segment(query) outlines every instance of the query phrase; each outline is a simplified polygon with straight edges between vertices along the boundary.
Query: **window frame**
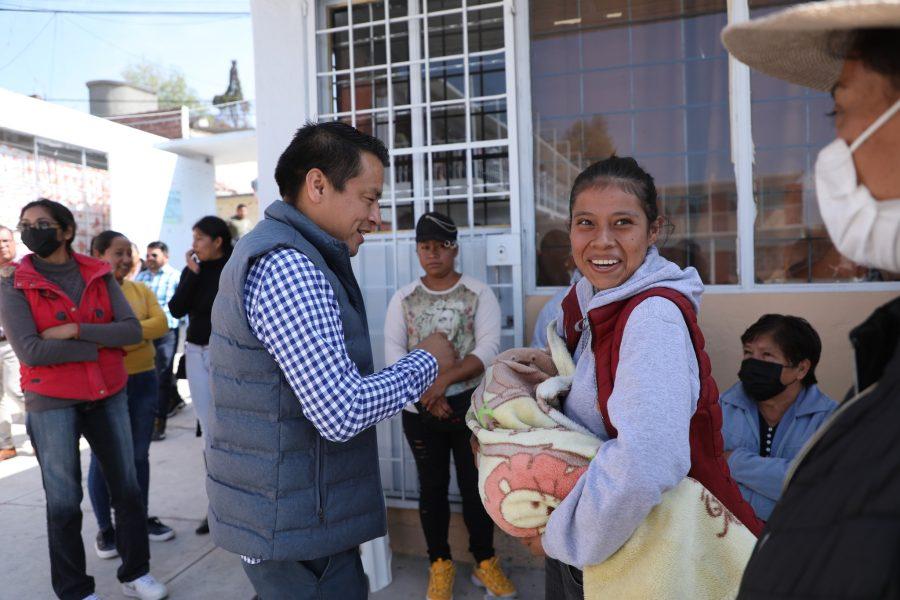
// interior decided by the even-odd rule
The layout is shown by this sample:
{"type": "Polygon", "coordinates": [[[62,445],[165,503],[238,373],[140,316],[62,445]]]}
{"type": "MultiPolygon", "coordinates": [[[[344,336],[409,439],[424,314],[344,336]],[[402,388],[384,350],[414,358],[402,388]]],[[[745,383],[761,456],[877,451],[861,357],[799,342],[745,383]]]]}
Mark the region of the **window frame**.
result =
{"type": "Polygon", "coordinates": [[[413,185],[410,197],[398,197],[395,168],[386,177],[384,194],[379,206],[391,211],[392,229],[375,232],[375,236],[403,237],[413,229],[397,229],[397,208],[412,207],[415,216],[434,208],[436,203],[465,200],[467,225],[460,228],[469,232],[513,228],[521,220],[520,203],[515,201],[521,179],[516,152],[518,145],[510,141],[517,135],[516,125],[509,115],[516,114],[517,107],[508,69],[504,68],[506,80],[503,93],[476,95],[470,93],[470,60],[483,57],[500,58],[506,62],[514,45],[512,32],[505,29],[503,44],[498,48],[469,52],[467,40],[471,27],[470,16],[486,14],[498,9],[503,20],[513,5],[511,0],[493,0],[431,12],[418,0],[416,9],[396,18],[390,14],[390,2],[386,2],[383,18],[361,23],[354,22],[352,11],[347,11],[347,24],[331,27],[328,18],[331,8],[368,4],[379,0],[316,0],[310,18],[306,19],[307,53],[305,60],[309,75],[308,98],[310,119],[349,119],[351,125],[357,126],[357,116],[386,117],[388,130],[387,146],[392,157],[410,157],[413,185]],[[503,100],[509,121],[505,138],[450,142],[434,142],[432,108],[463,106],[466,137],[472,138],[472,108],[477,104],[503,100]],[[385,63],[356,67],[355,52],[350,50],[346,67],[321,69],[319,61],[325,51],[320,45],[320,35],[347,32],[347,46],[354,49],[354,33],[369,27],[385,27],[385,63]],[[508,190],[503,192],[475,191],[472,182],[478,150],[489,150],[506,147],[508,190]],[[433,57],[429,55],[428,44],[421,45],[430,18],[445,16],[461,16],[463,52],[433,57]],[[462,151],[468,180],[467,191],[457,194],[442,194],[435,200],[433,172],[435,155],[462,151]],[[462,99],[433,100],[430,91],[431,65],[450,65],[462,60],[465,91],[462,99]],[[388,107],[356,108],[356,79],[360,73],[382,73],[386,74],[388,107]],[[320,77],[347,76],[351,110],[321,111],[324,91],[320,84],[320,77]],[[503,198],[508,202],[509,224],[475,224],[476,210],[487,210],[488,204],[475,204],[480,201],[503,198]],[[404,23],[413,48],[407,59],[394,63],[391,59],[391,24],[404,23]],[[393,76],[397,68],[409,70],[409,78],[420,78],[423,86],[411,85],[409,102],[394,106],[393,76]],[[412,119],[410,144],[403,147],[395,147],[396,115],[407,111],[412,119]]]}
{"type": "MultiPolygon", "coordinates": [[[[112,178],[108,152],[30,133],[9,127],[0,127],[0,143],[29,154],[33,163],[32,184],[37,195],[31,199],[37,199],[41,194],[41,177],[40,160],[45,159],[75,165],[81,182],[80,191],[81,202],[85,204],[89,197],[89,192],[86,182],[89,169],[105,172],[111,186],[112,178]],[[68,154],[68,156],[61,158],[54,155],[54,150],[68,154]],[[8,139],[8,135],[17,136],[24,139],[13,142],[8,139]],[[102,161],[102,166],[92,163],[102,161]]],[[[84,247],[89,249],[90,236],[85,233],[86,228],[79,227],[78,234],[73,242],[77,244],[83,241],[86,245],[84,247]]],[[[73,212],[79,224],[81,218],[74,207],[73,212]]],[[[106,208],[111,209],[111,198],[106,208]]],[[[107,221],[108,227],[112,221],[107,221]]],[[[14,222],[7,225],[12,226],[14,222]]]]}
{"type": "MultiPolygon", "coordinates": [[[[388,147],[392,157],[427,154],[427,160],[413,161],[415,191],[410,198],[398,203],[395,171],[386,176],[382,206],[394,209],[401,205],[413,205],[418,215],[449,196],[434,197],[433,152],[464,151],[466,155],[468,187],[464,194],[458,194],[467,200],[468,225],[460,228],[460,239],[466,243],[493,240],[520,249],[524,246],[519,238],[522,203],[516,199],[520,193],[521,175],[518,136],[519,100],[514,93],[519,83],[514,79],[519,70],[507,66],[513,58],[516,38],[513,0],[496,0],[461,9],[416,12],[398,19],[409,24],[409,35],[420,41],[421,30],[416,24],[436,15],[459,14],[470,8],[472,13],[500,9],[504,23],[503,48],[488,51],[455,55],[463,57],[467,132],[472,126],[470,103],[500,98],[506,99],[507,134],[504,140],[485,140],[434,144],[430,125],[412,127],[410,147],[398,148],[394,145],[395,122],[390,119],[388,147]],[[477,149],[505,148],[507,155],[506,183],[509,189],[503,193],[508,199],[510,225],[474,225],[473,200],[482,197],[498,196],[497,192],[476,192],[473,186],[475,155],[477,149]],[[495,96],[470,94],[469,58],[486,55],[503,57],[505,94],[495,96]]],[[[304,64],[307,87],[307,117],[310,121],[347,115],[355,125],[357,115],[370,114],[355,108],[356,76],[360,71],[355,65],[354,52],[349,53],[349,69],[319,71],[319,35],[339,30],[355,31],[352,11],[348,11],[348,26],[337,28],[321,28],[319,17],[333,6],[348,6],[358,0],[314,0],[304,13],[306,34],[304,64]],[[320,75],[348,73],[352,110],[335,113],[320,111],[320,75]]],[[[379,447],[383,442],[392,445],[387,454],[380,448],[379,458],[382,481],[391,481],[386,500],[389,506],[407,508],[417,506],[416,496],[408,487],[409,477],[414,475],[414,462],[403,436],[398,415],[378,425],[379,447]]],[[[498,278],[485,280],[503,306],[503,298],[497,290],[510,290],[507,298],[513,320],[511,325],[501,323],[501,344],[506,336],[515,348],[524,345],[525,327],[523,265],[516,261],[486,265],[498,278]]],[[[428,90],[430,56],[426,48],[411,48],[410,57],[422,57],[401,62],[425,82],[424,86],[411,86],[409,104],[400,109],[423,112],[444,104],[460,104],[456,100],[449,102],[433,101],[428,90]]],[[[387,268],[394,270],[388,281],[400,282],[399,248],[414,243],[415,230],[400,230],[392,226],[389,231],[374,232],[371,239],[392,249],[393,258],[387,268]]],[[[384,68],[390,82],[397,63],[391,63],[391,44],[386,44],[385,66],[378,65],[377,69],[384,68]]],[[[366,281],[365,269],[358,278],[364,295],[374,287],[392,289],[388,286],[371,286],[366,281]]],[[[461,272],[471,272],[465,266],[476,254],[466,255],[465,248],[458,258],[461,272]]],[[[393,85],[387,85],[387,93],[390,97],[388,114],[394,114],[393,85]]],[[[385,23],[391,20],[389,4],[385,4],[385,20],[372,23],[385,23]]],[[[370,246],[353,258],[354,268],[370,246]]],[[[464,18],[463,36],[468,35],[470,21],[464,18]]],[[[434,63],[450,63],[453,59],[438,57],[434,63]]],[[[459,496],[450,495],[455,507],[459,496]]],[[[352,48],[354,40],[350,33],[348,45],[352,48]]]]}
{"type": "MultiPolygon", "coordinates": [[[[900,291],[900,282],[771,283],[759,283],[755,281],[755,238],[756,201],[753,191],[754,161],[754,147],[752,134],[750,69],[729,54],[729,111],[731,134],[731,155],[734,168],[737,197],[737,240],[738,283],[705,285],[705,293],[716,294],[755,293],[812,293],[900,291]]],[[[534,133],[531,110],[531,44],[529,19],[532,0],[518,0],[515,21],[516,39],[523,41],[515,46],[518,112],[520,177],[519,193],[522,215],[528,216],[522,220],[524,290],[526,295],[551,295],[564,288],[538,285],[535,267],[537,255],[535,216],[533,146],[534,133]]],[[[727,21],[730,25],[749,20],[749,0],[732,0],[728,2],[727,21]]]]}

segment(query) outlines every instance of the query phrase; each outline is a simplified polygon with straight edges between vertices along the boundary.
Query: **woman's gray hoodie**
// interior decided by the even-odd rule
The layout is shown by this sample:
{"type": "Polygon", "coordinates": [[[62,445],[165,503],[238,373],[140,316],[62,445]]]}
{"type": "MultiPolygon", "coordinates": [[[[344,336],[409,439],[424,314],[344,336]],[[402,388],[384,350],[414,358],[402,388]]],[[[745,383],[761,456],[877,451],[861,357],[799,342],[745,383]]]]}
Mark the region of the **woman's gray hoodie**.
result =
{"type": "MultiPolygon", "coordinates": [[[[608,411],[619,436],[609,441],[597,403],[597,390],[594,358],[591,350],[589,330],[583,333],[575,354],[576,367],[572,387],[564,405],[564,413],[605,441],[585,473],[550,518],[542,541],[546,554],[576,568],[601,563],[619,549],[659,501],[663,493],[677,485],[688,473],[690,466],[689,425],[697,405],[700,388],[698,365],[687,326],[677,305],[663,298],[651,298],[638,305],[631,314],[624,330],[613,391],[608,401],[608,411]]],[[[624,285],[595,293],[587,276],[575,285],[583,314],[592,309],[634,296],[656,286],[674,289],[690,299],[698,313],[703,285],[695,269],[683,269],[661,257],[653,246],[640,267],[624,285]]],[[[560,322],[557,331],[563,334],[560,322]]]]}

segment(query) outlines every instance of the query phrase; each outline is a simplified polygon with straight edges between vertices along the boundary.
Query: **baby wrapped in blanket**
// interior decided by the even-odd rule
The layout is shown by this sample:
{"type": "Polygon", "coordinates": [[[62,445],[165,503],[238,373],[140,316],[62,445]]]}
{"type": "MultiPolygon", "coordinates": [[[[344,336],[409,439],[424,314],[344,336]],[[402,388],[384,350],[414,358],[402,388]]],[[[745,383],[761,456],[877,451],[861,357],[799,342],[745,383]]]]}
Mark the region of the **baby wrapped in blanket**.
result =
{"type": "MultiPolygon", "coordinates": [[[[516,538],[542,535],[550,515],[580,479],[603,441],[561,413],[557,398],[568,390],[575,367],[553,324],[547,330],[552,355],[541,349],[515,348],[497,355],[474,394],[466,422],[478,440],[479,491],[486,510],[499,527],[516,538]]],[[[735,597],[744,568],[755,543],[755,538],[715,497],[696,481],[688,477],[667,493],[625,544],[604,563],[584,567],[585,599],[631,598],[640,599],[662,598],[721,599],[735,597]]]]}

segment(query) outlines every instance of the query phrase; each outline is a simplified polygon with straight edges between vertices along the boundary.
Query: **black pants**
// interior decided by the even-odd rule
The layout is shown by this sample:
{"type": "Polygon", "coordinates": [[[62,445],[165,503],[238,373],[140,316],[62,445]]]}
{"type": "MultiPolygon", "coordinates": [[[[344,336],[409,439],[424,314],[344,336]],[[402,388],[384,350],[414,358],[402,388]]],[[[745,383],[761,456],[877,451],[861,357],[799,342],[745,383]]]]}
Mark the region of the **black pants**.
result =
{"type": "Polygon", "coordinates": [[[584,599],[583,574],[580,569],[548,557],[545,560],[545,600],[580,600],[584,599]]]}
{"type": "Polygon", "coordinates": [[[177,350],[179,329],[175,328],[170,330],[164,336],[153,341],[156,350],[155,359],[155,365],[158,381],[157,405],[156,414],[157,418],[164,420],[166,419],[175,384],[173,368],[175,354],[177,350]]]}
{"type": "Polygon", "coordinates": [[[470,445],[470,431],[464,426],[452,431],[441,431],[424,424],[419,414],[403,411],[402,418],[404,432],[416,462],[420,485],[419,511],[430,560],[452,559],[448,540],[450,516],[450,508],[448,496],[450,477],[450,457],[452,453],[456,468],[457,480],[463,502],[463,516],[469,535],[469,549],[477,562],[494,557],[493,538],[493,523],[483,507],[477,487],[478,475],[470,445]]]}
{"type": "Polygon", "coordinates": [[[260,600],[366,600],[368,593],[368,582],[362,567],[359,550],[357,547],[325,557],[306,561],[282,561],[268,560],[252,566],[242,561],[243,568],[260,600]]]}

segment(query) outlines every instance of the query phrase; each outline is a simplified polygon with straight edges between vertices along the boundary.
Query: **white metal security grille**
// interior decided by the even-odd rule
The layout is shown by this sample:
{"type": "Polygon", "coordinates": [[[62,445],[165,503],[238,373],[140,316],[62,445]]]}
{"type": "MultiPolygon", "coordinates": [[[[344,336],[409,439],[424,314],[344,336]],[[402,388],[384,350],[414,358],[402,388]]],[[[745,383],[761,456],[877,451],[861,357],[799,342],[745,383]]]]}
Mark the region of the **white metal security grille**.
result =
{"type": "MultiPolygon", "coordinates": [[[[433,209],[449,214],[460,228],[459,270],[488,283],[497,295],[502,309],[502,348],[522,344],[523,308],[519,205],[512,3],[474,0],[379,0],[370,2],[319,2],[309,35],[313,41],[309,105],[316,107],[318,120],[341,120],[381,139],[391,152],[391,167],[386,171],[381,233],[369,235],[353,263],[366,303],[377,368],[383,366],[383,326],[387,305],[394,291],[422,274],[416,259],[413,227],[418,216],[433,209]],[[513,252],[494,257],[492,238],[509,239],[513,252]]],[[[383,485],[388,496],[400,502],[418,497],[414,465],[397,418],[378,426],[383,485]]]]}

